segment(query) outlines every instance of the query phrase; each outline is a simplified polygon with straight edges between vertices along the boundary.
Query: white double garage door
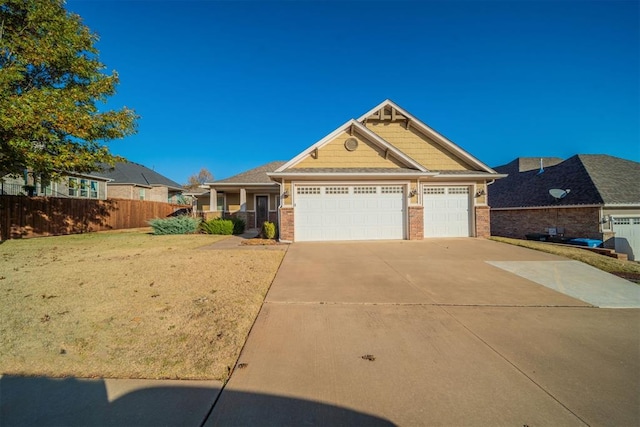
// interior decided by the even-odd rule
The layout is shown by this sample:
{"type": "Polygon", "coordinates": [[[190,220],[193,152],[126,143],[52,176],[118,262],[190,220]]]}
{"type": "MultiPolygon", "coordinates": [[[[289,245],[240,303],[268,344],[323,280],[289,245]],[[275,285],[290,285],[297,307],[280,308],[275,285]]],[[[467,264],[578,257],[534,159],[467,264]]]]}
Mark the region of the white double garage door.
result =
{"type": "MultiPolygon", "coordinates": [[[[295,187],[294,212],[295,241],[375,240],[396,239],[407,239],[406,185],[300,185],[295,187]]],[[[423,186],[423,193],[425,237],[466,237],[470,235],[469,186],[423,186]]]]}

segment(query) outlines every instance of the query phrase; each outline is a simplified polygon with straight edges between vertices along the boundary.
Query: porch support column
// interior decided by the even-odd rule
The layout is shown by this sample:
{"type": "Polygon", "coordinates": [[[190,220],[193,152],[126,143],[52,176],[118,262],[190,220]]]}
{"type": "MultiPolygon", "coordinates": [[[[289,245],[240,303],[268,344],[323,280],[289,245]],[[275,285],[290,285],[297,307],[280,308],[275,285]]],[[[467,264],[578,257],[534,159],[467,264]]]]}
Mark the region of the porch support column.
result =
{"type": "Polygon", "coordinates": [[[209,207],[209,211],[217,211],[217,193],[216,189],[212,188],[210,188],[210,196],[209,207]]]}
{"type": "Polygon", "coordinates": [[[241,212],[245,212],[246,210],[246,189],[242,188],[240,190],[240,210],[241,212]]]}

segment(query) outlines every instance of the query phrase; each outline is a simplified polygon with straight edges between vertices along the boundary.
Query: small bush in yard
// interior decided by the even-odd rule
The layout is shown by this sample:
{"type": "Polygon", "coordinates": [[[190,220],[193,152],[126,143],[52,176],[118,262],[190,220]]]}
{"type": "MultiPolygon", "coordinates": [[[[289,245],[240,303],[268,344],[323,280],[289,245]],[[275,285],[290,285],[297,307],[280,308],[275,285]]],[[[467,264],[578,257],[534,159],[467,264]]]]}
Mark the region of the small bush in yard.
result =
{"type": "Polygon", "coordinates": [[[274,239],[276,235],[276,226],[274,223],[267,221],[266,220],[263,224],[262,229],[262,237],[268,239],[274,239]]]}
{"type": "Polygon", "coordinates": [[[234,235],[238,235],[244,233],[246,226],[246,222],[241,218],[232,217],[231,220],[233,223],[233,233],[234,235]]]}
{"type": "Polygon", "coordinates": [[[149,221],[149,223],[153,230],[153,234],[157,235],[180,234],[191,234],[197,232],[199,226],[201,221],[199,218],[195,218],[183,215],[175,217],[153,219],[149,221]]]}
{"type": "Polygon", "coordinates": [[[230,220],[217,218],[203,222],[201,225],[201,230],[208,234],[221,235],[229,235],[233,234],[234,227],[234,223],[230,220]]]}

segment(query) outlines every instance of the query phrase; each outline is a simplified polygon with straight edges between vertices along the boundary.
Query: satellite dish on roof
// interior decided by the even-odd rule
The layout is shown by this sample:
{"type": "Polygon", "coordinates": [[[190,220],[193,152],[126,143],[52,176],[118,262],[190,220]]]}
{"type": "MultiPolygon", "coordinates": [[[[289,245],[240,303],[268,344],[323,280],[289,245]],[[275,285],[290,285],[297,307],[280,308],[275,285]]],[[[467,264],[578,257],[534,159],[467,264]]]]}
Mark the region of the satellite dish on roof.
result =
{"type": "Polygon", "coordinates": [[[551,196],[558,200],[563,199],[570,191],[570,189],[562,190],[564,189],[550,189],[549,192],[551,196]]]}

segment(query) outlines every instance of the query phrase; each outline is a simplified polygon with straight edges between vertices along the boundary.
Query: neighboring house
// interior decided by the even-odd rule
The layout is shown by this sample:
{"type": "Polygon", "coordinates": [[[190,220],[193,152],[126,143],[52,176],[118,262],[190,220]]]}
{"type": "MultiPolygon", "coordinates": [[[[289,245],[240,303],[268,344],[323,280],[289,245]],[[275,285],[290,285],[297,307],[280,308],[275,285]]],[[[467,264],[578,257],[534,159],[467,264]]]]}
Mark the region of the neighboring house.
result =
{"type": "Polygon", "coordinates": [[[508,174],[507,178],[498,181],[489,187],[489,203],[491,207],[491,234],[506,237],[525,238],[526,234],[541,233],[562,234],[573,237],[602,240],[605,247],[615,248],[616,252],[626,253],[630,259],[640,259],[640,163],[607,155],[576,155],[565,160],[554,158],[518,158],[507,164],[494,168],[497,172],[508,174]]]}
{"type": "Polygon", "coordinates": [[[205,184],[210,190],[209,215],[218,216],[227,212],[246,217],[248,226],[260,226],[263,217],[278,218],[280,239],[284,241],[368,240],[385,239],[421,239],[425,237],[489,237],[489,208],[486,202],[487,184],[503,176],[498,173],[391,101],[386,100],[356,120],[349,121],[284,164],[272,163],[225,180],[205,184]],[[256,175],[261,175],[256,181],[242,182],[256,175]]]}
{"type": "Polygon", "coordinates": [[[153,170],[139,164],[131,162],[117,162],[113,168],[105,166],[103,171],[95,173],[110,180],[108,184],[109,198],[115,198],[177,203],[182,203],[182,193],[184,190],[181,185],[162,175],[153,170]]]}
{"type": "Polygon", "coordinates": [[[107,198],[107,183],[111,180],[93,173],[83,174],[68,174],[57,180],[53,181],[44,181],[35,177],[33,173],[29,172],[25,172],[23,176],[17,177],[6,176],[0,179],[0,194],[13,195],[42,196],[54,197],[96,199],[103,200],[107,198]]]}

